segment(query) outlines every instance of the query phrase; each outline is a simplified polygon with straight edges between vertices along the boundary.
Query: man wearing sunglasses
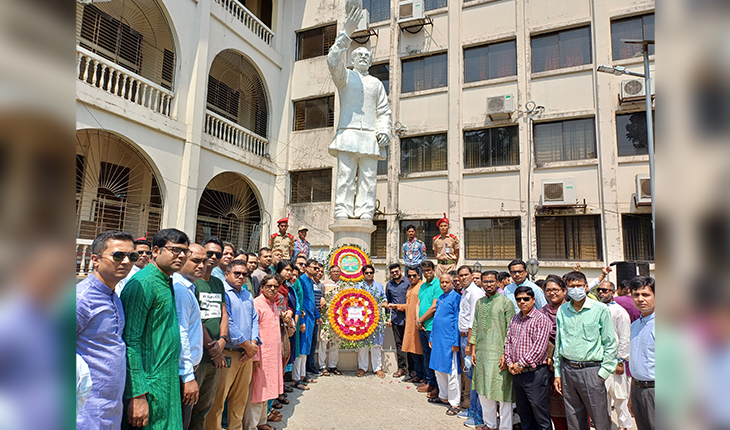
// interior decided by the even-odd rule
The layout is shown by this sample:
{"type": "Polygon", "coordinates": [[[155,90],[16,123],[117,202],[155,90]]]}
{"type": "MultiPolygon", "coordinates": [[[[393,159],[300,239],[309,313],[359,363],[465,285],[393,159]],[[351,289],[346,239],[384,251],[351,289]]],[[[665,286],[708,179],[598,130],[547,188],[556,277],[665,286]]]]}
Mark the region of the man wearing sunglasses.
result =
{"type": "Polygon", "coordinates": [[[195,373],[195,379],[198,385],[199,394],[198,401],[193,407],[189,430],[204,430],[206,417],[214,402],[220,375],[220,369],[226,367],[225,358],[223,352],[228,336],[228,314],[226,310],[224,284],[219,278],[210,275],[214,268],[218,267],[218,262],[222,256],[222,242],[216,237],[209,237],[203,243],[207,260],[206,269],[202,278],[195,281],[195,290],[201,312],[201,320],[204,327],[203,333],[204,351],[201,361],[195,373]]]}
{"type": "Polygon", "coordinates": [[[128,424],[134,427],[141,427],[149,425],[150,429],[182,428],[181,402],[179,390],[170,389],[179,385],[179,375],[180,335],[171,276],[181,269],[189,255],[189,240],[185,232],[172,228],[160,230],[153,238],[152,261],[128,282],[122,293],[121,300],[124,306],[126,321],[123,337],[127,345],[127,382],[124,396],[128,401],[126,417],[128,424]]]}
{"type": "MultiPolygon", "coordinates": [[[[370,358],[374,374],[380,378],[384,378],[385,374],[382,370],[382,346],[384,342],[384,325],[379,324],[372,335],[363,342],[366,343],[372,343],[372,346],[358,348],[357,352],[358,362],[358,370],[355,375],[360,378],[365,374],[369,366],[368,353],[370,351],[370,358]]],[[[362,289],[367,291],[375,297],[376,302],[383,306],[387,306],[386,298],[383,285],[373,279],[375,270],[372,265],[365,265],[363,268],[363,281],[354,288],[362,289]]]]}
{"type": "Polygon", "coordinates": [[[118,295],[120,295],[128,280],[140,270],[144,268],[149,263],[152,254],[151,249],[151,243],[144,238],[139,238],[134,241],[134,250],[139,256],[139,257],[132,267],[129,273],[124,279],[120,280],[115,289],[118,295]]]}
{"type": "Polygon", "coordinates": [[[233,260],[226,269],[226,309],[228,313],[229,329],[229,338],[223,353],[230,362],[230,366],[222,369],[213,407],[206,418],[206,430],[218,430],[222,429],[221,420],[226,399],[228,397],[228,430],[242,430],[243,418],[249,397],[250,387],[253,371],[253,363],[252,359],[258,352],[258,345],[260,344],[258,314],[255,309],[252,295],[247,289],[243,287],[248,276],[247,262],[239,260],[233,260]]]}
{"type": "Polygon", "coordinates": [[[613,405],[617,413],[619,430],[625,430],[633,426],[633,420],[628,408],[628,403],[630,391],[625,366],[629,359],[631,328],[631,321],[628,312],[613,299],[616,291],[616,285],[609,281],[602,281],[596,289],[596,293],[600,301],[608,306],[618,343],[618,363],[615,372],[609,375],[605,382],[608,395],[609,407],[613,405]]]}
{"type": "Polygon", "coordinates": [[[93,272],[76,286],[76,352],[87,363],[93,384],[85,404],[77,416],[77,429],[89,429],[102,427],[117,428],[121,426],[123,413],[122,400],[125,384],[125,373],[117,370],[126,368],[126,347],[122,337],[125,321],[122,304],[114,289],[118,282],[128,274],[137,257],[134,251],[133,238],[129,233],[118,231],[108,231],[98,235],[91,245],[93,272]]]}
{"type": "Polygon", "coordinates": [[[398,371],[392,375],[395,379],[404,376],[409,375],[408,366],[407,353],[402,350],[402,344],[405,332],[406,317],[405,312],[406,296],[407,292],[410,287],[410,281],[402,274],[400,263],[392,263],[389,268],[391,279],[386,285],[386,296],[390,312],[391,320],[387,324],[392,328],[397,354],[398,371]],[[398,305],[402,306],[403,310],[398,310],[398,305]]]}

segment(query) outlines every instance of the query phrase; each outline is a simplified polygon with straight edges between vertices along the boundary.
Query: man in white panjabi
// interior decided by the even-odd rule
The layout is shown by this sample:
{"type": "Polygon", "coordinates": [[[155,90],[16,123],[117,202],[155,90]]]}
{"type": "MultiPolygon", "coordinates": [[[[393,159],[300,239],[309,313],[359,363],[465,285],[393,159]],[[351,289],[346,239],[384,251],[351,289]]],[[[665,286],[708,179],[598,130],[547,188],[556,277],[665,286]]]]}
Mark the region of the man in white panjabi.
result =
{"type": "Polygon", "coordinates": [[[380,80],[370,75],[368,71],[371,64],[371,52],[363,46],[352,51],[353,70],[347,70],[345,62],[352,35],[360,19],[361,8],[356,6],[351,8],[347,14],[342,31],[338,35],[327,57],[327,64],[339,94],[340,110],[337,133],[329,149],[330,155],[338,157],[334,219],[358,218],[372,220],[374,211],[376,188],[377,163],[379,159],[385,159],[385,147],[390,140],[391,111],[383,84],[380,80]],[[355,179],[357,175],[357,193],[355,189],[355,179]]]}

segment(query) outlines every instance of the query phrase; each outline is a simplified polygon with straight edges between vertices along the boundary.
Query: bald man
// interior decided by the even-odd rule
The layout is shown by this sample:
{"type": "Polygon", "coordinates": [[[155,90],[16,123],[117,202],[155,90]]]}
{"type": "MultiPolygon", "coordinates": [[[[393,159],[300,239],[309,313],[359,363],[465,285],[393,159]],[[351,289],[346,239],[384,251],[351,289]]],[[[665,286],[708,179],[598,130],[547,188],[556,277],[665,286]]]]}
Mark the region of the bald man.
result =
{"type": "Polygon", "coordinates": [[[190,424],[192,409],[198,399],[199,391],[195,376],[195,369],[200,362],[203,354],[203,334],[200,308],[196,297],[194,282],[201,278],[206,272],[207,257],[205,247],[194,243],[189,246],[191,252],[185,263],[179,271],[173,274],[173,284],[175,295],[175,301],[180,332],[181,344],[179,364],[180,385],[182,405],[183,429],[187,430],[190,424]]]}
{"type": "Polygon", "coordinates": [[[461,389],[459,375],[461,371],[458,355],[460,344],[460,337],[458,324],[461,296],[454,290],[453,277],[447,273],[440,276],[440,284],[443,294],[437,299],[436,308],[433,319],[433,327],[429,341],[431,349],[430,362],[430,368],[434,370],[439,388],[439,398],[429,400],[435,403],[440,402],[450,405],[445,413],[452,416],[458,414],[460,405],[461,389]]]}

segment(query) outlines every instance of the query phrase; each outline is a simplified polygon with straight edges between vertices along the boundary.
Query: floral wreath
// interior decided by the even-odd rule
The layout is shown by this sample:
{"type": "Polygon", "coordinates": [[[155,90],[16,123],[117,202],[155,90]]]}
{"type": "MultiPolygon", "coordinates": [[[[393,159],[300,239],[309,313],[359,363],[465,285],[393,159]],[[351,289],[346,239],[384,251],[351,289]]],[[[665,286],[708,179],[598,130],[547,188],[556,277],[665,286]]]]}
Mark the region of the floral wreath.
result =
{"type": "Polygon", "coordinates": [[[354,288],[349,288],[341,291],[335,296],[330,305],[328,311],[328,317],[330,325],[337,335],[346,340],[353,341],[358,341],[367,338],[378,328],[380,317],[380,312],[375,298],[368,291],[354,288]]]}
{"type": "Polygon", "coordinates": [[[336,265],[341,268],[341,280],[348,282],[360,282],[363,278],[362,268],[366,265],[370,264],[370,260],[369,256],[363,249],[356,245],[345,245],[333,250],[328,257],[328,269],[336,265]]]}

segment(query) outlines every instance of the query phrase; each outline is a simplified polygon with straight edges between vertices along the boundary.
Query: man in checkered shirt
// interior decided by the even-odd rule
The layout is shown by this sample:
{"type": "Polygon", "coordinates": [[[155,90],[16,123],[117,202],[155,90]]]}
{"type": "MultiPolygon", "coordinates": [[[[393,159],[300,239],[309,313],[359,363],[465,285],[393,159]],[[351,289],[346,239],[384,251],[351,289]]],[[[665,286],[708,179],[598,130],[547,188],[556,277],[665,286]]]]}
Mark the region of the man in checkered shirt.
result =
{"type": "Polygon", "coordinates": [[[535,297],[534,292],[529,286],[520,286],[515,291],[515,300],[521,312],[514,315],[510,324],[505,345],[505,362],[513,376],[513,388],[518,413],[524,430],[532,429],[547,430],[552,428],[549,412],[549,381],[550,373],[547,363],[547,348],[552,325],[549,319],[535,308],[535,297]]]}

